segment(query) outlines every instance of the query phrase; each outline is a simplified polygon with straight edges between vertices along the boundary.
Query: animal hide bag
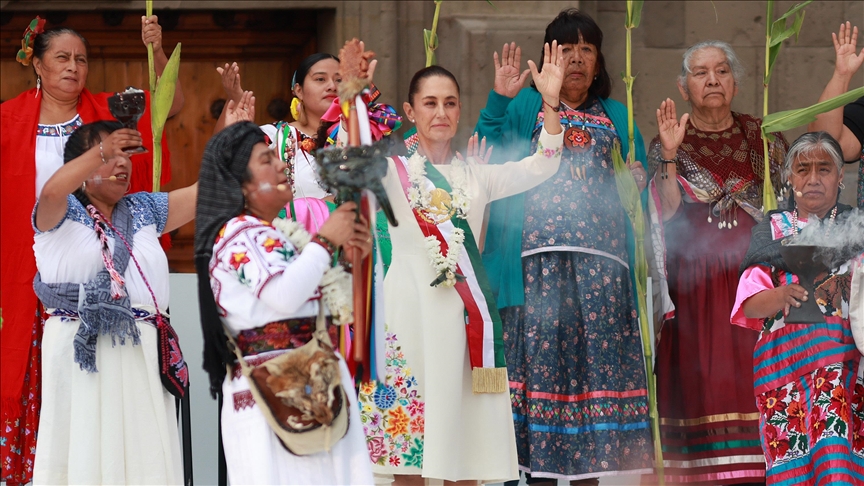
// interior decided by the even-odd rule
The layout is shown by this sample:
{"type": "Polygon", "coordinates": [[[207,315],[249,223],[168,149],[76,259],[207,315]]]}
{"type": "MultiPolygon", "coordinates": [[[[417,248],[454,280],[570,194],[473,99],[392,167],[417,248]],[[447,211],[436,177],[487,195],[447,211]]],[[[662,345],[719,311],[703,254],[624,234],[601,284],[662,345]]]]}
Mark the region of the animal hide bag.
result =
{"type": "Polygon", "coordinates": [[[338,360],[327,332],[322,306],[312,338],[305,345],[288,351],[255,367],[251,367],[243,358],[233,338],[227,333],[244,375],[248,379],[251,393],[258,407],[286,450],[295,455],[302,456],[330,450],[333,445],[346,435],[348,427],[348,414],[346,397],[342,387],[338,360]]]}

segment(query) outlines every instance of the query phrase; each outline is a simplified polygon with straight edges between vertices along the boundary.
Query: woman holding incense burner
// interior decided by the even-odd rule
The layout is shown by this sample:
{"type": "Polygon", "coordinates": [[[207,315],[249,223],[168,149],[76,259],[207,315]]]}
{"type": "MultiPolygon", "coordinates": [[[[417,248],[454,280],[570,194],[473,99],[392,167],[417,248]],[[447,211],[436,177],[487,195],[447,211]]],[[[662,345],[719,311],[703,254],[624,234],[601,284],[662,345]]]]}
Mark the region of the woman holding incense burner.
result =
{"type": "Polygon", "coordinates": [[[861,238],[843,238],[844,228],[852,222],[852,209],[837,202],[842,187],[842,150],[837,142],[825,132],[810,132],[799,137],[789,148],[782,172],[793,191],[790,209],[772,211],[754,228],[749,250],[740,268],[741,274],[731,320],[732,324],[761,333],[753,354],[753,385],[759,417],[760,440],[766,462],[766,480],[768,484],[859,484],[864,478],[864,371],[850,328],[850,285],[854,258],[861,262],[864,242],[861,238]],[[848,240],[848,245],[832,253],[824,271],[812,283],[815,291],[811,296],[800,283],[800,276],[792,273],[780,253],[781,244],[797,242],[806,237],[812,243],[848,240]],[[816,322],[795,325],[784,321],[790,309],[814,298],[823,317],[816,322]]]}
{"type": "Polygon", "coordinates": [[[454,157],[452,145],[461,113],[460,90],[454,75],[440,66],[430,66],[414,74],[409,89],[409,99],[403,106],[406,115],[417,127],[420,148],[411,158],[393,157],[383,183],[399,225],[389,228],[394,258],[384,281],[386,323],[385,382],[360,385],[361,416],[375,473],[395,475],[395,485],[422,484],[426,478],[466,484],[496,482],[518,478],[512,416],[509,401],[500,320],[477,248],[486,203],[538,186],[558,169],[564,132],[555,114],[563,74],[562,51],[555,41],[545,46],[542,72],[529,60],[538,91],[546,101],[549,122],[541,127],[537,147],[523,160],[500,165],[486,165],[476,161],[477,137],[470,140],[467,161],[454,157]]]}

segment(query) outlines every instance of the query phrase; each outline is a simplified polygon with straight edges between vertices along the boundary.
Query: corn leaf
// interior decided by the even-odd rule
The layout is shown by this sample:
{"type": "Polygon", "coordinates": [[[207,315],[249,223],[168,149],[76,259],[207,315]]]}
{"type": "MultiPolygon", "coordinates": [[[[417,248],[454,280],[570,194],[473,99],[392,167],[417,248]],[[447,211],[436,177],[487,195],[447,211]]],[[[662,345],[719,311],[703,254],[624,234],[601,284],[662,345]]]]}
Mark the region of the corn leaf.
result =
{"type": "Polygon", "coordinates": [[[627,17],[625,23],[625,28],[632,29],[638,27],[641,21],[641,16],[644,0],[636,0],[627,2],[627,17]]]}
{"type": "Polygon", "coordinates": [[[438,40],[437,36],[438,35],[427,29],[424,29],[423,33],[424,41],[424,46],[426,54],[426,67],[436,64],[436,57],[434,52],[437,48],[438,44],[438,40]]]}
{"type": "Polygon", "coordinates": [[[173,103],[179,71],[179,67],[181,48],[181,43],[178,42],[160,78],[155,82],[156,86],[155,92],[151,97],[151,117],[153,137],[153,192],[159,192],[161,183],[161,138],[170,109],[173,103]]]}
{"type": "Polygon", "coordinates": [[[792,7],[782,16],[777,20],[785,20],[792,15],[796,14],[813,1],[811,0],[807,0],[792,7]]]}
{"type": "Polygon", "coordinates": [[[805,108],[783,111],[770,114],[763,119],[762,128],[763,135],[772,132],[780,132],[792,129],[815,121],[817,115],[824,113],[845,105],[863,96],[864,96],[864,86],[851,90],[841,95],[810,106],[805,108]]]}

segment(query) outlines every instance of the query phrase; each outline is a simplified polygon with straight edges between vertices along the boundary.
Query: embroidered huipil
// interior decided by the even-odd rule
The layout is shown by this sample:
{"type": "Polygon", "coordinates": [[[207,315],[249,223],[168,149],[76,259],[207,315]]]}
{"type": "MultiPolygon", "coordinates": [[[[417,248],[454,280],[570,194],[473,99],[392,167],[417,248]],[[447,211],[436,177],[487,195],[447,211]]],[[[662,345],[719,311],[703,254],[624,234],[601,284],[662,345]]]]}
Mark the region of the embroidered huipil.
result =
{"type": "MultiPolygon", "coordinates": [[[[218,234],[210,264],[211,286],[224,323],[233,335],[264,326],[273,326],[267,334],[305,331],[277,321],[295,320],[317,316],[320,299],[319,282],[331,263],[330,253],[318,244],[310,243],[300,252],[271,224],[251,215],[241,215],[230,220],[218,234]]],[[[236,371],[227,375],[223,384],[224,401],[221,416],[223,439],[229,478],[232,484],[372,484],[372,477],[359,416],[354,386],[344,362],[340,357],[342,385],[349,403],[349,427],[347,435],[335,444],[330,451],[307,456],[295,456],[286,451],[270,428],[253,399],[246,378],[236,371]]],[[[254,366],[279,354],[296,343],[289,338],[276,337],[265,346],[273,351],[247,353],[246,362],[254,366]]]]}

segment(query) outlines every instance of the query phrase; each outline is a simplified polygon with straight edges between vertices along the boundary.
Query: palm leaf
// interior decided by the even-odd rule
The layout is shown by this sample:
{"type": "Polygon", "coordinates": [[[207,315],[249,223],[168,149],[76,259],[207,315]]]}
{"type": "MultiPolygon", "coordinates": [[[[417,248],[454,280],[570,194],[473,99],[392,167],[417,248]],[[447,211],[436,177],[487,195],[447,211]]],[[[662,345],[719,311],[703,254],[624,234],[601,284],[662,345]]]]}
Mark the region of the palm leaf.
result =
{"type": "Polygon", "coordinates": [[[767,135],[771,132],[780,132],[792,129],[815,121],[817,115],[827,112],[845,105],[863,96],[864,96],[864,86],[862,86],[830,99],[815,104],[805,108],[783,111],[770,114],[763,119],[762,128],[763,135],[767,135]]]}

